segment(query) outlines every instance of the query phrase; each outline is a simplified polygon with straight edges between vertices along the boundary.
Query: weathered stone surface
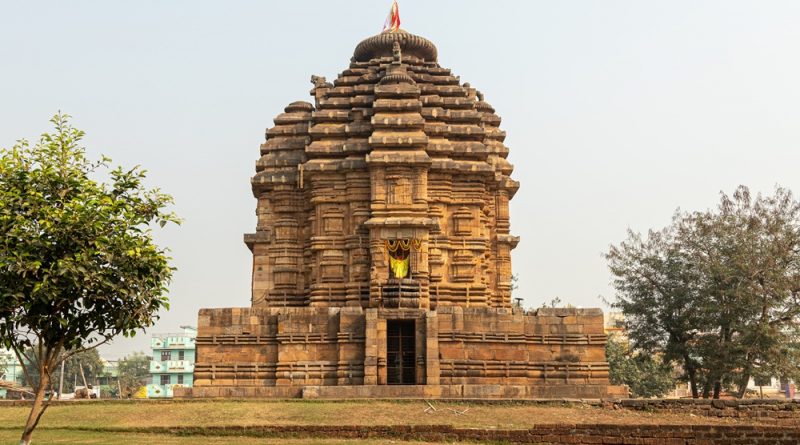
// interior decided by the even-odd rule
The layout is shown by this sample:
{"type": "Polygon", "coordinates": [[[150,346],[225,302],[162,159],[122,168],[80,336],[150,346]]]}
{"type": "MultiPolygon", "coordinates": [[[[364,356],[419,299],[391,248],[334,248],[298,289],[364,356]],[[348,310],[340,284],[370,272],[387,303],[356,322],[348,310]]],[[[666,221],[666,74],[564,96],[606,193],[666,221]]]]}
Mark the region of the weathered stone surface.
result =
{"type": "MultiPolygon", "coordinates": [[[[541,309],[533,315],[511,310],[511,251],[519,241],[510,233],[509,202],[520,186],[513,178],[499,118],[482,94],[438,64],[435,45],[423,38],[402,31],[370,37],[359,44],[349,67],[332,82],[312,75],[314,103],[294,102],[273,120],[275,125],[267,131],[251,186],[258,203],[256,232],[243,237],[253,254],[252,308],[200,310],[194,393],[209,397],[286,395],[323,398],[334,386],[366,389],[350,390],[351,396],[371,395],[369,388],[392,383],[397,376],[442,396],[453,396],[454,387],[464,397],[607,396],[616,390],[609,387],[602,312],[594,309],[541,309]],[[309,388],[305,390],[263,390],[269,387],[309,388]]],[[[383,389],[381,394],[403,393],[404,389],[383,389]]]]}

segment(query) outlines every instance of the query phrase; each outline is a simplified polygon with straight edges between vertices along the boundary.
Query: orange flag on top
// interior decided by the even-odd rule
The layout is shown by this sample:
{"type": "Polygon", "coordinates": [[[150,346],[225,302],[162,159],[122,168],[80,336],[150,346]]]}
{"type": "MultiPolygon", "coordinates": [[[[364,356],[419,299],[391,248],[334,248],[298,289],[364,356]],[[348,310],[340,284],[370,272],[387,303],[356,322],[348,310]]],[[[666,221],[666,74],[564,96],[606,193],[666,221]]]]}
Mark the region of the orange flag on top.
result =
{"type": "Polygon", "coordinates": [[[393,0],[390,10],[389,14],[384,24],[383,32],[392,32],[397,31],[400,27],[400,23],[399,10],[397,0],[393,0]]]}

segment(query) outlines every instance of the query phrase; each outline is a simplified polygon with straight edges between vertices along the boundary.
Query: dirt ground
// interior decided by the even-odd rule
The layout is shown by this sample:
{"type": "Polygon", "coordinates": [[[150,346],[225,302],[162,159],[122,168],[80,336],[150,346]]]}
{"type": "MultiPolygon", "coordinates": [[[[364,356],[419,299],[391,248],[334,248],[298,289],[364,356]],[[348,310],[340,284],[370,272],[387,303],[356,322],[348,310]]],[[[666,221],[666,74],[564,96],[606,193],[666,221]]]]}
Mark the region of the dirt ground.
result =
{"type": "MultiPolygon", "coordinates": [[[[269,438],[247,437],[216,437],[204,436],[200,438],[153,434],[129,433],[115,433],[88,431],[80,431],[44,429],[35,433],[33,443],[38,444],[102,445],[137,444],[168,445],[194,445],[200,443],[204,445],[370,445],[445,445],[451,442],[428,442],[388,440],[384,439],[344,440],[325,438],[269,438]]],[[[19,441],[20,431],[0,430],[0,444],[16,445],[19,441]]],[[[469,442],[458,442],[463,445],[469,442]]]]}

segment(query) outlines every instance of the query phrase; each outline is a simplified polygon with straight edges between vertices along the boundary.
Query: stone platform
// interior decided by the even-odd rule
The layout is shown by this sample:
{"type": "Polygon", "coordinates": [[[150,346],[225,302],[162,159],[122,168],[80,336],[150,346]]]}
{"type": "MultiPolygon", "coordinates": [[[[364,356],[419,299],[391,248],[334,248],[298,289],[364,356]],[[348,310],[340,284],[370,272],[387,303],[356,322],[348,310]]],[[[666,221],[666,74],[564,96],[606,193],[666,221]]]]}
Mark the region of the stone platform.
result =
{"type": "Polygon", "coordinates": [[[533,312],[500,308],[466,308],[458,306],[444,306],[435,310],[340,307],[202,309],[199,318],[194,388],[176,388],[175,397],[337,398],[436,398],[459,399],[617,398],[626,396],[625,388],[609,385],[602,312],[598,309],[543,308],[533,312]],[[392,326],[407,326],[402,336],[392,334],[392,326]]]}
{"type": "Polygon", "coordinates": [[[399,399],[500,400],[585,399],[615,399],[627,396],[627,392],[623,387],[606,385],[558,386],[537,385],[533,386],[507,385],[360,385],[356,386],[304,386],[260,387],[226,386],[210,387],[175,388],[176,398],[264,398],[287,399],[293,398],[312,399],[399,399]]]}

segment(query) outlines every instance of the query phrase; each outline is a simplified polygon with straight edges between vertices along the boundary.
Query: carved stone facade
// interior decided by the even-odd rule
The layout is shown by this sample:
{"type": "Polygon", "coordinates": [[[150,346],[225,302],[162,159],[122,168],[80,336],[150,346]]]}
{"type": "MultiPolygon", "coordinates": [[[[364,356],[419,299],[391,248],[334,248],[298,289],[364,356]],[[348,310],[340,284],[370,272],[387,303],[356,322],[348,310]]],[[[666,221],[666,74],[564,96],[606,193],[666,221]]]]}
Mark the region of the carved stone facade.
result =
{"type": "Polygon", "coordinates": [[[244,235],[253,255],[252,308],[200,310],[194,389],[184,391],[183,396],[325,396],[392,395],[504,397],[586,396],[605,397],[609,392],[602,313],[598,310],[548,310],[526,315],[511,305],[511,252],[519,240],[510,234],[508,205],[520,185],[513,178],[500,120],[481,93],[438,64],[436,47],[426,39],[401,30],[372,36],[357,45],[349,67],[332,83],[319,76],[312,76],[314,103],[294,102],[274,119],[275,126],[267,130],[251,186],[258,201],[256,233],[244,235]]]}

